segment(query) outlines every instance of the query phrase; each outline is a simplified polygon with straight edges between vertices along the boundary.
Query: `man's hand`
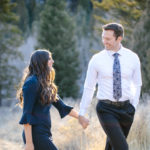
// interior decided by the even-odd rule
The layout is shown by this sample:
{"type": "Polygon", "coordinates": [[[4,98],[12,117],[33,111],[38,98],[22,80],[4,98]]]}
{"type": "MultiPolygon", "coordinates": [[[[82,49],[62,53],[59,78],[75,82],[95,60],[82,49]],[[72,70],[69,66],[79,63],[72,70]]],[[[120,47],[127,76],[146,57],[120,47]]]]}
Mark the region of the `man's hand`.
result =
{"type": "Polygon", "coordinates": [[[79,114],[79,123],[82,125],[83,129],[86,129],[89,124],[89,120],[83,116],[80,116],[79,114]]]}

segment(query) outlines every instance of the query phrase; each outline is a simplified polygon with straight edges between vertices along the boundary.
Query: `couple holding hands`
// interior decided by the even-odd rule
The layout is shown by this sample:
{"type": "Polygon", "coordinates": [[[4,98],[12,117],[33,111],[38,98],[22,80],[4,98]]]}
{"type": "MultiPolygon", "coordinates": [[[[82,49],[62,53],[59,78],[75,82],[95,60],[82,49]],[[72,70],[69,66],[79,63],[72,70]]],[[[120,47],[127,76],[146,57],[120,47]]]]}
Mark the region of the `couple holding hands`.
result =
{"type": "Polygon", "coordinates": [[[139,101],[140,92],[142,83],[141,76],[140,61],[138,56],[132,51],[122,46],[121,42],[124,36],[124,30],[122,25],[117,23],[110,23],[103,26],[102,39],[105,49],[94,55],[91,59],[89,63],[84,86],[84,89],[81,101],[79,115],[72,107],[65,104],[61,99],[57,93],[57,87],[54,82],[55,76],[55,71],[53,67],[54,61],[51,54],[48,50],[37,50],[32,54],[29,65],[22,79],[22,85],[17,94],[20,100],[20,104],[23,108],[23,113],[19,123],[24,125],[23,136],[23,140],[25,144],[25,150],[58,150],[52,141],[50,109],[52,105],[57,109],[61,117],[62,118],[68,115],[78,119],[84,130],[89,124],[89,120],[84,117],[85,113],[91,102],[94,92],[96,84],[98,84],[97,98],[98,102],[96,108],[97,115],[103,129],[107,136],[106,145],[105,150],[128,150],[129,148],[126,139],[134,119],[135,110],[139,101]],[[132,90],[131,84],[134,85],[134,94],[132,90]]]}

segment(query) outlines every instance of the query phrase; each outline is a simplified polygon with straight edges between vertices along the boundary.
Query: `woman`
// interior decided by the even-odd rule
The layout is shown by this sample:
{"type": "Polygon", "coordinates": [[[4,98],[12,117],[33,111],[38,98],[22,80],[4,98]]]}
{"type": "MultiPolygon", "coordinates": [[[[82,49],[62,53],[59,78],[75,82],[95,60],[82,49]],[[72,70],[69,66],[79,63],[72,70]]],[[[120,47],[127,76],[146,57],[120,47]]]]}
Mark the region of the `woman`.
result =
{"type": "Polygon", "coordinates": [[[65,105],[57,94],[57,87],[54,82],[55,74],[55,72],[52,66],[54,62],[52,58],[51,53],[47,50],[37,50],[32,54],[31,58],[30,63],[24,76],[22,80],[23,86],[18,90],[18,94],[20,101],[21,106],[23,106],[23,113],[21,119],[19,123],[24,125],[23,138],[25,144],[25,150],[57,150],[56,146],[53,143],[51,138],[52,136],[50,129],[51,129],[51,124],[50,113],[49,111],[52,105],[56,107],[58,110],[61,117],[62,118],[69,114],[71,116],[75,118],[78,118],[78,112],[74,111],[72,107],[65,105]]]}

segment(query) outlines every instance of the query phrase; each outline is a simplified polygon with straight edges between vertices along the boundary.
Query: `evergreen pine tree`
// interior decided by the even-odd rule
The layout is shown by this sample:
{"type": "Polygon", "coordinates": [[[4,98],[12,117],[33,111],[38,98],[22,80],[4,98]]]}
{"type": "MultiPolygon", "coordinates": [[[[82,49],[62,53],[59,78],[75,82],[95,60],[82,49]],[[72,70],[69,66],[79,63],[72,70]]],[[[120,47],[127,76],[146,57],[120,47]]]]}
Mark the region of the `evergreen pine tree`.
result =
{"type": "Polygon", "coordinates": [[[19,15],[19,20],[18,20],[17,24],[19,28],[22,32],[23,34],[26,33],[27,30],[29,26],[28,21],[28,12],[25,4],[25,0],[20,0],[22,1],[18,0],[14,0],[12,1],[16,3],[16,7],[13,9],[14,13],[16,13],[18,17],[19,15]]]}
{"type": "Polygon", "coordinates": [[[40,1],[34,0],[13,0],[17,5],[13,10],[17,15],[18,17],[19,15],[19,21],[17,23],[25,38],[27,38],[32,31],[34,21],[39,20],[39,15],[41,11],[43,8],[43,6],[45,2],[41,3],[40,1]]]}
{"type": "Polygon", "coordinates": [[[74,25],[73,20],[68,14],[65,10],[66,9],[65,2],[62,0],[47,0],[45,6],[45,7],[41,14],[41,18],[39,27],[38,44],[37,48],[45,48],[50,50],[53,54],[53,58],[55,62],[54,67],[56,71],[56,79],[55,79],[57,86],[58,84],[59,94],[63,97],[77,97],[78,95],[78,89],[77,82],[79,71],[78,53],[76,50],[75,40],[74,35],[74,25]]]}
{"type": "Polygon", "coordinates": [[[17,47],[18,47],[21,41],[20,32],[20,31],[14,23],[17,19],[17,17],[12,11],[12,10],[15,6],[15,4],[10,2],[10,0],[1,0],[0,3],[0,106],[2,98],[8,97],[11,95],[14,88],[15,82],[16,84],[16,79],[18,78],[17,74],[17,70],[15,66],[13,65],[11,61],[12,61],[20,56],[20,54],[16,48],[17,47]]]}

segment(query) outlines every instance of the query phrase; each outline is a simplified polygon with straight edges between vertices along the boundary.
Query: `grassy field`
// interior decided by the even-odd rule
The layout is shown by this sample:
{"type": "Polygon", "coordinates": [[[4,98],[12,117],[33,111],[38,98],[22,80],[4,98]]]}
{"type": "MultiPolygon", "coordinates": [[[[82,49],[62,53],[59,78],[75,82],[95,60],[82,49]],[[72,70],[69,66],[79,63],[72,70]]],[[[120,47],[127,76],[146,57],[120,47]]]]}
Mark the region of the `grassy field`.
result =
{"type": "MultiPolygon", "coordinates": [[[[80,125],[79,125],[77,120],[69,117],[69,116],[61,120],[58,113],[56,109],[54,108],[51,109],[52,123],[52,128],[53,138],[54,142],[60,150],[104,150],[105,143],[106,137],[101,127],[97,117],[96,114],[95,110],[96,100],[93,100],[92,106],[90,108],[88,112],[88,118],[90,119],[90,123],[89,127],[85,130],[84,131],[80,125]]],[[[20,118],[22,113],[22,111],[20,108],[13,106],[9,107],[0,107],[0,150],[23,150],[22,133],[22,126],[18,124],[20,118]]],[[[146,104],[140,104],[136,112],[134,122],[129,135],[128,137],[128,141],[130,149],[131,150],[150,150],[150,103],[146,104]]],[[[67,100],[66,103],[75,107],[75,108],[78,112],[79,106],[79,102],[75,103],[75,102],[71,100],[67,100]]]]}

